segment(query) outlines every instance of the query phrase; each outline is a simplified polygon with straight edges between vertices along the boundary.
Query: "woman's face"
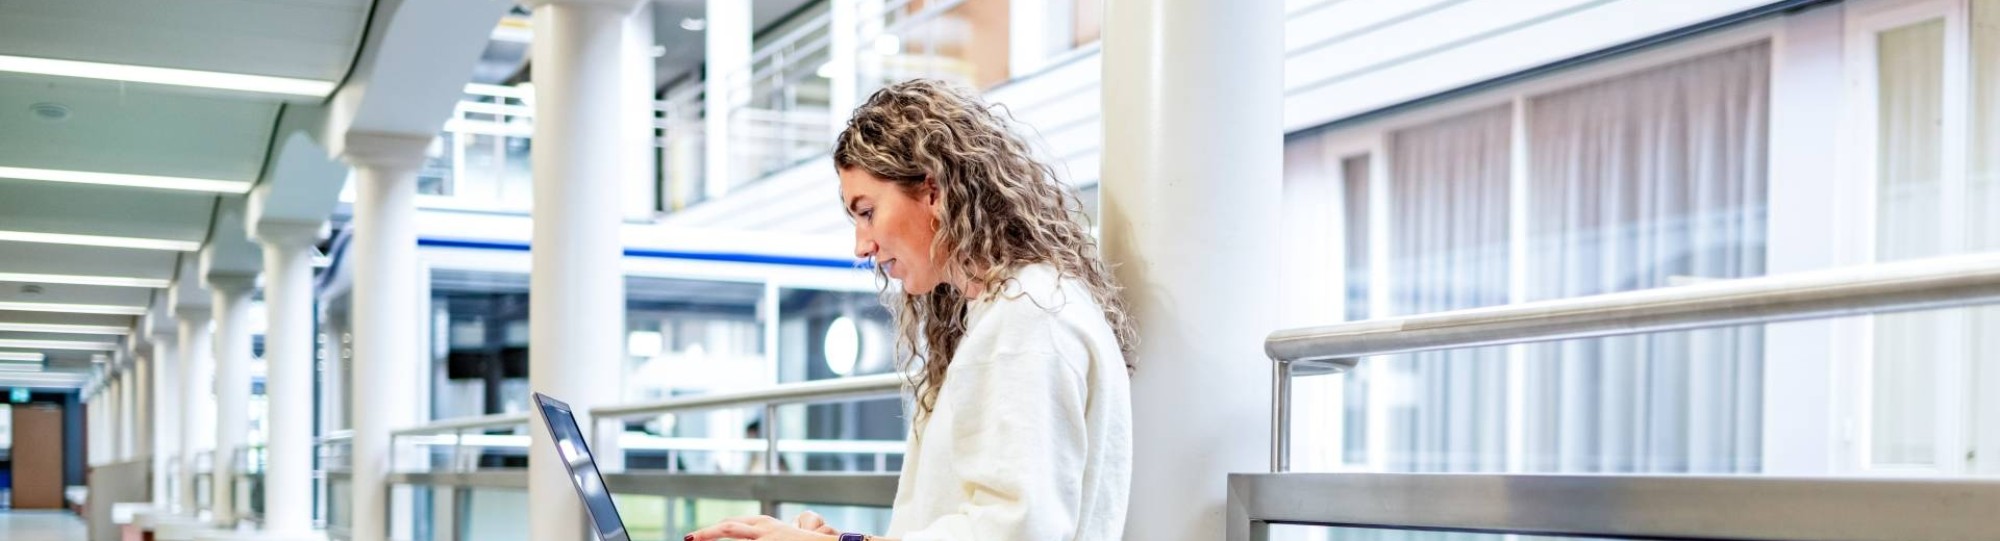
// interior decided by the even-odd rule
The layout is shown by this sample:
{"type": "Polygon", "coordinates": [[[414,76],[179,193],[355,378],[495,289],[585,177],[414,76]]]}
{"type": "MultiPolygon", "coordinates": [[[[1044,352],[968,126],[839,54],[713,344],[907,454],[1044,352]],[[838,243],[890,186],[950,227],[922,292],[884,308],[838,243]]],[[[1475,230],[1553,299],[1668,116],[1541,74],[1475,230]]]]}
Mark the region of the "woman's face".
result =
{"type": "Polygon", "coordinates": [[[841,198],[855,227],[855,254],[857,258],[869,258],[889,276],[901,282],[905,293],[913,295],[928,293],[943,280],[931,251],[938,227],[936,189],[929,183],[912,193],[859,167],[850,167],[840,170],[841,198]]]}

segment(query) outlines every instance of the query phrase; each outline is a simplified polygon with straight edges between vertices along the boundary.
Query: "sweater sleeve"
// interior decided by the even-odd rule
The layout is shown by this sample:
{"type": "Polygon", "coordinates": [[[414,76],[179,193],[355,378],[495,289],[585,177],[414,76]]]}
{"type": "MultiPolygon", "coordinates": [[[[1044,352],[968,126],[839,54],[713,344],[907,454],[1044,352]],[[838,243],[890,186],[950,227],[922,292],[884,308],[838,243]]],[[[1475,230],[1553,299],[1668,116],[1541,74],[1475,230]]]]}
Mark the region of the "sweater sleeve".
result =
{"type": "Polygon", "coordinates": [[[1004,341],[995,351],[975,352],[961,351],[950,368],[939,406],[953,408],[954,423],[945,432],[921,436],[952,438],[953,456],[933,458],[949,460],[958,490],[963,491],[965,503],[918,530],[904,534],[903,541],[1040,541],[1073,539],[1081,510],[1087,439],[1086,417],[1087,382],[1069,355],[1086,355],[1079,337],[1044,327],[1004,341]]]}

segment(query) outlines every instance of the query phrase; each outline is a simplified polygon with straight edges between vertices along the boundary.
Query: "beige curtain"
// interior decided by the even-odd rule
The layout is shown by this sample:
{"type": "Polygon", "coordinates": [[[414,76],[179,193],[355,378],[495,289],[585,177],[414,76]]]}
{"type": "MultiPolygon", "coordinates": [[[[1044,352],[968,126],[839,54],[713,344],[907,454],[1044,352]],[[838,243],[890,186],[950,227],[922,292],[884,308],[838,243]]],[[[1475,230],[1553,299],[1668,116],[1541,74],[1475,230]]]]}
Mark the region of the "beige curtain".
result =
{"type": "MultiPolygon", "coordinates": [[[[1529,103],[1529,300],[1541,300],[1671,286],[1684,282],[1764,274],[1769,48],[1760,43],[1536,98],[1529,103]]],[[[1750,327],[1569,341],[1529,346],[1526,430],[1528,463],[1532,472],[1740,472],[1757,470],[1761,449],[1761,327],[1750,327]]]]}

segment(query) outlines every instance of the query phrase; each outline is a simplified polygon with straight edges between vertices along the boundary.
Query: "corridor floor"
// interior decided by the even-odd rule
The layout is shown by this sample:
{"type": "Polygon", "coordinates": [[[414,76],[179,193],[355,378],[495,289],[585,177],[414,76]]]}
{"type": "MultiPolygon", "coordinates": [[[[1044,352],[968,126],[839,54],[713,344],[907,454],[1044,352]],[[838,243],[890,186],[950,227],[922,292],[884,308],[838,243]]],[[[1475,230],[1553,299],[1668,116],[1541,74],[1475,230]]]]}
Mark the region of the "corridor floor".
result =
{"type": "Polygon", "coordinates": [[[85,523],[72,513],[64,511],[0,511],[0,540],[11,541],[84,541],[88,535],[85,523]]]}

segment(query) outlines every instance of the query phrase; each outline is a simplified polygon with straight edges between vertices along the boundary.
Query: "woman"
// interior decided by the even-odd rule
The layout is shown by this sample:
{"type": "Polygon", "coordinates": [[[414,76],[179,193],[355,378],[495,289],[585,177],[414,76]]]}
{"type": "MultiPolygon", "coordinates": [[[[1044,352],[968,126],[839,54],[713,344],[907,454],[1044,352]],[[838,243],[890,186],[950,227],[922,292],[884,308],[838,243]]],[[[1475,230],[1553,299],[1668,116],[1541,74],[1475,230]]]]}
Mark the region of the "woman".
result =
{"type": "Polygon", "coordinates": [[[969,92],[937,81],[914,80],[883,88],[857,109],[833,150],[843,206],[855,225],[856,256],[872,259],[877,275],[900,283],[900,292],[884,294],[899,329],[898,351],[914,392],[913,436],[904,460],[887,537],[838,532],[809,512],[788,523],[766,516],[736,518],[693,533],[687,540],[833,541],[862,540],[1105,540],[1121,538],[1130,484],[1131,440],[1129,377],[1133,332],[1108,267],[1098,258],[1095,240],[1080,222],[1081,204],[996,113],[969,92]]]}

